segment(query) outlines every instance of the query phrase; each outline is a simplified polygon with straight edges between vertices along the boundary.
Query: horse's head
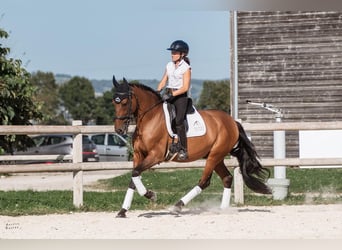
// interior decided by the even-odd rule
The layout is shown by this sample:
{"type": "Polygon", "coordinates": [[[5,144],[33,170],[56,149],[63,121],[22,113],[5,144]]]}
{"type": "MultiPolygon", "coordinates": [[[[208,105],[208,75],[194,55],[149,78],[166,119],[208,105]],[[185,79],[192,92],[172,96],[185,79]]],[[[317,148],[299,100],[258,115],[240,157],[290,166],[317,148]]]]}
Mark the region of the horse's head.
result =
{"type": "Polygon", "coordinates": [[[162,98],[159,96],[161,95],[151,88],[142,84],[136,83],[128,83],[124,77],[121,84],[117,82],[113,75],[113,83],[115,90],[112,102],[113,102],[115,109],[116,115],[114,118],[114,122],[115,128],[117,133],[122,134],[127,132],[129,123],[131,118],[135,118],[138,126],[139,121],[151,114],[153,115],[153,111],[158,105],[162,103],[162,98]]]}
{"type": "Polygon", "coordinates": [[[135,111],[136,105],[133,101],[132,94],[130,87],[126,79],[124,77],[123,79],[123,83],[121,83],[121,84],[117,82],[114,76],[113,77],[113,86],[114,84],[115,91],[112,102],[115,108],[115,112],[116,116],[114,117],[114,121],[115,131],[120,134],[123,134],[127,132],[130,119],[135,111]]]}

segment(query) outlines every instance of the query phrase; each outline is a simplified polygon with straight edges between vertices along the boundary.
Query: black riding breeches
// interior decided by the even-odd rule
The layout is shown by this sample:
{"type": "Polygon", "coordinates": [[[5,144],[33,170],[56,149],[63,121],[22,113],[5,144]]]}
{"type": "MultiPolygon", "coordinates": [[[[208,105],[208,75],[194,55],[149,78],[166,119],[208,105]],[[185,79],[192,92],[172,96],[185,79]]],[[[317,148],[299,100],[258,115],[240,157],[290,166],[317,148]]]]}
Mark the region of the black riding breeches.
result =
{"type": "Polygon", "coordinates": [[[184,123],[186,112],[188,102],[188,98],[186,93],[185,93],[178,96],[175,96],[173,100],[169,103],[171,103],[175,106],[176,112],[175,124],[176,126],[180,126],[184,124],[184,123]]]}

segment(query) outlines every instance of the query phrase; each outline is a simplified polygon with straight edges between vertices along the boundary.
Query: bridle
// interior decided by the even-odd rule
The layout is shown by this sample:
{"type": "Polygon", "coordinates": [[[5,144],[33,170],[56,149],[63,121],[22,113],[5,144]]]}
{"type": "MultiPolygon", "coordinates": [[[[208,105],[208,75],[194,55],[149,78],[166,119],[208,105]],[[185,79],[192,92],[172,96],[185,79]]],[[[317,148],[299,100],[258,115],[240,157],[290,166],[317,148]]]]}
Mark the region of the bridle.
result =
{"type": "MultiPolygon", "coordinates": [[[[131,86],[129,86],[129,90],[127,95],[127,92],[116,92],[113,98],[113,101],[118,104],[122,102],[124,99],[128,98],[128,111],[126,115],[122,116],[114,116],[113,120],[124,120],[124,124],[123,129],[124,134],[128,133],[128,129],[131,119],[132,121],[134,117],[134,113],[132,111],[132,98],[133,94],[136,100],[137,106],[136,110],[140,110],[140,103],[138,98],[135,94],[131,89],[131,86]]],[[[140,114],[137,118],[137,123],[142,120],[146,113],[147,113],[152,110],[152,109],[164,101],[161,100],[154,104],[146,110],[140,114]]]]}
{"type": "Polygon", "coordinates": [[[126,134],[127,133],[130,121],[133,117],[132,110],[132,95],[131,88],[129,88],[129,90],[128,94],[125,92],[116,92],[113,98],[113,101],[118,104],[128,97],[128,105],[129,105],[127,114],[123,116],[114,116],[113,120],[115,123],[115,120],[124,120],[124,124],[123,129],[124,134],[126,134]]]}

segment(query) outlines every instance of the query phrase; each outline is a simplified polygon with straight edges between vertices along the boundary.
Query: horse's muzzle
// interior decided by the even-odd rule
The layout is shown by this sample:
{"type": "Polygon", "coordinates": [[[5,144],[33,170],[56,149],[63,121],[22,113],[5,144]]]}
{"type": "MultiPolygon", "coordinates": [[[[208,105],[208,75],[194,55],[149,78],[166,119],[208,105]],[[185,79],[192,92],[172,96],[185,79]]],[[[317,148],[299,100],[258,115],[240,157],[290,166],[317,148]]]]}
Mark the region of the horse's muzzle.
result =
{"type": "Polygon", "coordinates": [[[120,134],[118,135],[123,135],[125,132],[125,130],[121,128],[117,128],[119,129],[115,129],[116,133],[120,134]]]}

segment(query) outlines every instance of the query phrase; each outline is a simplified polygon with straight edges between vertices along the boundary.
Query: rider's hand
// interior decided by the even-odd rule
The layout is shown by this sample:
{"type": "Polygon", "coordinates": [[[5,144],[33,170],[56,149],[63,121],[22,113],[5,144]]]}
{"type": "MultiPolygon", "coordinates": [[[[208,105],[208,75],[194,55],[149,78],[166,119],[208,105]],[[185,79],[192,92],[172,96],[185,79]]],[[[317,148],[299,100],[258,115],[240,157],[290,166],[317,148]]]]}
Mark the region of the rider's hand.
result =
{"type": "Polygon", "coordinates": [[[164,102],[167,101],[171,101],[173,98],[172,93],[164,93],[162,97],[162,99],[164,102]]]}

